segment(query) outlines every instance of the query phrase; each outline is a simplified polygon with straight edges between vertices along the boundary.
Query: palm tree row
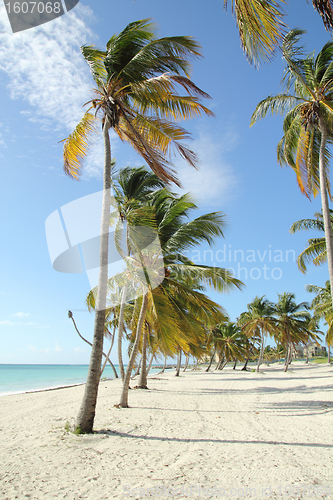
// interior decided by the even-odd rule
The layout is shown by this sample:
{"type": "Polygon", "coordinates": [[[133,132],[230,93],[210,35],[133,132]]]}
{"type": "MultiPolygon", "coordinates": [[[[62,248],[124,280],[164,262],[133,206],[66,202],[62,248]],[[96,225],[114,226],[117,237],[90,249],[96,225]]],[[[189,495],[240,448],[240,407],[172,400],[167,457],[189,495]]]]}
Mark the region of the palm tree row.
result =
{"type": "Polygon", "coordinates": [[[219,360],[216,368],[221,369],[230,361],[245,360],[245,368],[248,360],[258,354],[257,373],[264,359],[265,341],[268,335],[273,337],[278,346],[282,346],[285,352],[285,371],[287,371],[291,358],[293,349],[300,344],[306,345],[311,340],[317,342],[320,334],[317,324],[318,312],[312,319],[309,312],[310,306],[305,302],[297,304],[295,300],[295,295],[291,293],[278,294],[278,301],[275,305],[264,297],[257,297],[248,305],[248,309],[238,317],[236,324],[227,320],[214,327],[208,340],[208,350],[211,354],[210,362],[206,372],[210,369],[214,357],[218,354],[219,360]]]}

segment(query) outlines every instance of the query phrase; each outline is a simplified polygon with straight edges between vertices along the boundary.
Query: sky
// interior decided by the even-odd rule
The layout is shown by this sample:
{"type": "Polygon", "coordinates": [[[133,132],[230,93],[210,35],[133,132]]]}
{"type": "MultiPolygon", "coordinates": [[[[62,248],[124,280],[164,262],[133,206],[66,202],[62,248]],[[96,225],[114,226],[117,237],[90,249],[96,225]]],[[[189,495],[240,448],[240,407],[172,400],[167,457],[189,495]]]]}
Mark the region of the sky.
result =
{"type": "MultiPolygon", "coordinates": [[[[174,163],[185,192],[191,192],[198,207],[192,217],[221,210],[225,215],[224,239],[219,239],[211,249],[203,245],[190,255],[196,262],[235,269],[236,276],[244,282],[246,288],[221,295],[207,290],[208,295],[224,307],[233,322],[257,295],[276,301],[280,292],[295,292],[297,302],[311,301],[312,295],[305,291],[305,284],[323,285],[328,278],[327,268],[310,266],[305,276],[298,270],[296,258],[305,247],[308,238],[319,233],[303,231],[293,235],[288,231],[294,221],[312,217],[321,207],[319,196],[311,201],[301,194],[292,171],[277,164],[275,147],[282,136],[282,116],[267,117],[250,128],[250,118],[259,100],[281,91],[280,83],[284,66],[279,52],[272,62],[256,69],[249,64],[241,49],[236,24],[230,10],[225,13],[222,0],[170,0],[166,3],[159,0],[80,0],[79,4],[67,14],[43,25],[13,34],[11,30],[3,2],[0,2],[0,162],[1,166],[0,201],[1,219],[0,274],[0,363],[89,364],[90,348],[79,339],[66,312],[72,310],[81,335],[92,340],[94,317],[85,309],[85,298],[90,289],[87,274],[60,273],[53,269],[46,240],[45,220],[64,205],[102,190],[103,149],[102,138],[97,138],[87,158],[80,181],[71,180],[63,171],[61,141],[69,135],[84,113],[82,105],[90,99],[93,82],[79,47],[88,43],[103,49],[112,35],[121,31],[128,23],[139,19],[152,18],[157,26],[159,36],[186,35],[194,37],[201,45],[203,57],[193,62],[191,79],[212,97],[204,103],[213,110],[215,117],[199,117],[184,124],[192,134],[191,146],[200,158],[200,169],[196,171],[177,158],[174,163]]],[[[299,27],[307,31],[303,38],[307,53],[318,52],[329,39],[319,16],[306,0],[292,0],[285,8],[289,28],[299,27]]],[[[116,158],[117,168],[144,165],[140,157],[111,133],[112,156],[116,158]]],[[[117,363],[116,352],[110,358],[117,363]]]]}

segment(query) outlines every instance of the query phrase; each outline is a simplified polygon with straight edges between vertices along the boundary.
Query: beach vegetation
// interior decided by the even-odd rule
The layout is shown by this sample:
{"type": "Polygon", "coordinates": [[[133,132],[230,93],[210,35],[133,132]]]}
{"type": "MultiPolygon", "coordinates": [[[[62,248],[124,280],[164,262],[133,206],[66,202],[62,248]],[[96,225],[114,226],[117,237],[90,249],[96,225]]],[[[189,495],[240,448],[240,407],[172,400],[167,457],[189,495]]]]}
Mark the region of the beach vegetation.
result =
{"type": "Polygon", "coordinates": [[[331,301],[331,296],[330,283],[328,279],[325,284],[325,287],[321,287],[316,285],[307,285],[306,290],[311,293],[315,293],[316,294],[311,303],[311,307],[313,310],[314,315],[314,319],[318,321],[323,319],[327,327],[327,331],[325,336],[325,340],[328,348],[328,355],[327,362],[330,363],[330,348],[333,344],[333,309],[331,301]]]}
{"type": "Polygon", "coordinates": [[[285,64],[285,71],[282,81],[284,92],[274,96],[269,96],[258,104],[251,118],[251,125],[271,111],[273,115],[277,113],[285,114],[283,126],[284,135],[277,147],[277,157],[281,165],[287,164],[295,171],[298,184],[303,194],[310,198],[320,192],[326,245],[327,258],[331,288],[331,293],[333,301],[333,237],[331,219],[328,200],[331,196],[328,171],[330,155],[328,146],[333,141],[333,42],[329,40],[315,58],[313,54],[304,57],[303,48],[297,45],[304,31],[297,29],[293,29],[286,35],[282,44],[282,51],[285,64]]]}
{"type": "MultiPolygon", "coordinates": [[[[264,62],[270,61],[280,46],[287,27],[284,21],[285,9],[287,2],[286,0],[224,0],[224,7],[227,8],[229,2],[231,4],[231,8],[236,20],[237,25],[242,48],[247,58],[251,64],[258,66],[261,61],[264,62]]],[[[333,9],[331,1],[312,0],[313,7],[321,17],[326,30],[332,31],[333,27],[333,9]]]]}
{"type": "Polygon", "coordinates": [[[261,297],[257,296],[247,307],[247,311],[243,312],[238,319],[238,323],[241,327],[244,334],[250,338],[260,339],[260,349],[257,367],[257,372],[259,372],[259,368],[263,361],[264,345],[267,335],[273,336],[276,330],[276,320],[274,316],[274,304],[263,296],[261,297]]]}
{"type": "Polygon", "coordinates": [[[83,399],[77,418],[77,425],[85,432],[92,432],[100,376],[106,307],[109,229],[111,194],[111,148],[109,131],[113,130],[122,140],[129,142],[156,174],[167,183],[179,183],[166,154],[173,151],[181,156],[190,164],[194,166],[197,160],[195,153],[180,142],[189,137],[187,131],[175,123],[179,120],[186,119],[203,114],[212,115],[211,111],[201,103],[201,99],[210,97],[189,79],[190,64],[188,59],[201,56],[199,44],[192,37],[178,36],[158,39],[155,34],[155,28],[149,19],[129,23],[121,33],[113,35],[107,43],[105,51],[90,45],[81,46],[82,54],[89,66],[96,86],[91,100],[86,104],[90,106],[73,132],[64,142],[64,169],[66,174],[75,179],[79,178],[83,165],[83,159],[88,151],[90,138],[97,132],[98,125],[102,125],[105,155],[103,178],[103,199],[102,206],[100,267],[96,303],[94,334],[88,375],[83,399]],[[179,89],[186,95],[181,95],[179,89]]]}
{"type": "MultiPolygon", "coordinates": [[[[327,262],[327,256],[325,236],[324,237],[312,238],[308,240],[308,245],[297,258],[297,263],[300,270],[305,274],[307,270],[307,265],[310,261],[316,266],[322,265],[323,263],[327,262]]],[[[315,219],[302,219],[292,224],[290,230],[291,234],[301,230],[316,230],[324,232],[324,225],[322,212],[316,212],[314,215],[315,219]]],[[[333,222],[333,212],[331,209],[330,212],[331,226],[333,222]]]]}

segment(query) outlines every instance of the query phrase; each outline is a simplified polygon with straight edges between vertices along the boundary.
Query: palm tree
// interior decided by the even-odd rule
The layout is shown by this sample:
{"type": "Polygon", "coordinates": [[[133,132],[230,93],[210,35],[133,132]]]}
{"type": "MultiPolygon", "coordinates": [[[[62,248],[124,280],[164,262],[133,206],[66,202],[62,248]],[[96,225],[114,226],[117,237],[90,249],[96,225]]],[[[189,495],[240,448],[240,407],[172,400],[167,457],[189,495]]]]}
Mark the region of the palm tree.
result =
{"type": "MultiPolygon", "coordinates": [[[[161,351],[166,355],[174,355],[181,350],[187,353],[192,351],[194,346],[203,346],[206,333],[205,327],[222,320],[226,316],[223,308],[207,297],[202,291],[204,286],[209,286],[217,291],[223,292],[235,287],[240,288],[244,285],[225,269],[209,267],[194,263],[184,255],[185,251],[203,242],[213,245],[216,236],[223,236],[224,216],[218,212],[203,215],[193,220],[188,220],[189,212],[197,207],[190,199],[189,194],[178,197],[172,194],[165,188],[156,192],[149,203],[155,208],[156,225],[163,255],[163,264],[164,279],[160,285],[153,289],[148,289],[147,296],[146,318],[150,325],[161,351]]],[[[126,372],[120,406],[128,407],[128,387],[131,370],[131,359],[126,372]]],[[[133,321],[133,332],[135,336],[131,357],[133,362],[138,348],[142,331],[136,326],[139,322],[133,321]]]]}
{"type": "Polygon", "coordinates": [[[324,287],[313,285],[307,285],[306,290],[311,293],[315,293],[316,295],[311,303],[311,307],[314,312],[314,318],[319,320],[323,318],[328,326],[328,328],[325,339],[328,349],[328,362],[330,365],[330,348],[333,343],[333,309],[331,301],[331,295],[330,284],[327,280],[324,287]]]}
{"type": "Polygon", "coordinates": [[[265,337],[269,334],[272,335],[276,329],[276,322],[274,316],[274,307],[273,303],[264,298],[266,296],[259,297],[257,296],[252,302],[247,305],[248,309],[240,315],[238,322],[241,327],[243,332],[250,338],[256,337],[260,337],[260,352],[256,371],[259,372],[259,367],[263,360],[264,344],[265,337]]]}
{"type": "MultiPolygon", "coordinates": [[[[147,171],[144,167],[136,168],[127,167],[121,170],[112,183],[115,195],[116,207],[115,213],[111,214],[111,221],[115,225],[117,234],[125,230],[125,240],[128,240],[128,234],[127,225],[133,226],[138,225],[142,226],[146,224],[148,219],[149,224],[151,216],[144,205],[147,200],[149,195],[156,189],[164,187],[165,183],[154,174],[147,171]]],[[[118,363],[121,376],[123,380],[125,375],[122,358],[122,342],[124,323],[124,315],[125,305],[127,301],[128,282],[125,282],[122,293],[119,317],[117,350],[118,352],[118,363]]],[[[127,256],[130,256],[130,249],[127,243],[123,253],[127,256]]]]}
{"type": "MultiPolygon", "coordinates": [[[[327,261],[327,257],[325,236],[317,238],[312,238],[308,240],[308,245],[298,257],[297,261],[299,269],[304,273],[307,271],[307,263],[311,261],[314,265],[318,266],[327,261]]],[[[301,230],[310,230],[315,229],[324,232],[324,226],[322,213],[316,212],[314,215],[316,219],[303,219],[296,222],[291,226],[290,231],[292,233],[301,230]]],[[[333,224],[333,212],[331,209],[330,212],[331,224],[333,224]]]]}
{"type": "Polygon", "coordinates": [[[304,302],[297,304],[295,300],[295,294],[283,292],[285,293],[278,294],[278,301],[275,305],[275,315],[278,321],[276,336],[276,340],[285,347],[286,351],[285,364],[285,373],[288,369],[289,363],[291,359],[291,353],[293,345],[300,343],[306,344],[310,335],[309,324],[311,317],[308,311],[310,305],[306,302],[304,302]]]}
{"type": "MultiPolygon", "coordinates": [[[[286,26],[283,20],[283,10],[287,2],[284,0],[279,1],[275,0],[231,0],[232,10],[235,16],[239,32],[242,48],[250,63],[258,66],[259,62],[270,60],[281,43],[286,26]]],[[[331,0],[312,0],[313,6],[321,16],[326,29],[332,32],[333,24],[333,10],[331,0]]],[[[224,0],[224,7],[227,8],[228,0],[224,0]]]]}
{"type": "Polygon", "coordinates": [[[331,290],[333,291],[333,238],[328,199],[330,194],[328,178],[328,167],[329,153],[326,147],[333,137],[333,41],[328,42],[319,53],[315,59],[313,55],[304,58],[300,48],[296,46],[303,31],[299,30],[292,30],[286,36],[282,45],[283,56],[286,63],[285,74],[283,80],[285,87],[285,93],[269,97],[260,102],[252,116],[251,125],[271,111],[273,114],[279,112],[286,113],[283,126],[284,130],[284,135],[278,146],[278,159],[281,164],[287,164],[293,168],[297,176],[297,180],[302,192],[309,197],[320,190],[321,197],[331,290]]]}
{"type": "Polygon", "coordinates": [[[246,349],[244,343],[244,336],[240,327],[236,324],[232,322],[223,322],[215,327],[213,331],[214,339],[218,346],[220,356],[224,363],[221,369],[226,365],[229,360],[242,360],[246,353],[246,349]]]}
{"type": "Polygon", "coordinates": [[[77,180],[81,171],[83,158],[87,152],[89,136],[94,132],[99,117],[102,123],[105,152],[103,183],[103,192],[100,251],[100,267],[93,344],[87,381],[83,399],[76,423],[76,428],[81,432],[92,432],[96,404],[103,343],[103,334],[106,303],[111,174],[111,152],[109,130],[113,129],[122,141],[127,140],[143,158],[152,170],[164,181],[178,183],[177,179],[166,158],[168,152],[175,150],[191,164],[195,164],[196,158],[194,153],[179,142],[189,136],[184,129],[175,124],[175,120],[188,118],[202,113],[213,114],[199,102],[201,97],[209,97],[189,79],[189,57],[200,57],[200,47],[192,38],[179,36],[158,39],[155,35],[153,26],[147,19],[131,23],[119,34],[111,37],[104,51],[88,45],[81,47],[82,54],[90,67],[92,75],[97,87],[92,100],[86,103],[91,105],[71,135],[66,139],[64,147],[64,171],[77,180]],[[182,96],[178,94],[179,87],[188,95],[182,96]],[[95,108],[95,115],[89,112],[91,108],[95,108]]]}

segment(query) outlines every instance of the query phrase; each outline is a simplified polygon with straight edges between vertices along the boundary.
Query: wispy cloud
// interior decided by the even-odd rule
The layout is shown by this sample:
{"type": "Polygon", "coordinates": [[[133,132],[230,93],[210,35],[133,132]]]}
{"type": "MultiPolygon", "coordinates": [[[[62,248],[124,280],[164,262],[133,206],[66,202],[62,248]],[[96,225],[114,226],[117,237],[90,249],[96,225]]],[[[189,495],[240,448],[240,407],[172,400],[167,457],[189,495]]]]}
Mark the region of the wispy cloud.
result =
{"type": "Polygon", "coordinates": [[[200,160],[199,170],[194,169],[181,160],[177,160],[174,164],[183,188],[180,193],[191,192],[195,201],[201,205],[211,205],[218,204],[223,207],[223,203],[231,200],[235,194],[238,182],[237,176],[232,165],[228,162],[226,153],[231,150],[236,146],[238,137],[236,133],[232,130],[223,131],[219,133],[205,129],[199,133],[198,138],[194,139],[189,145],[198,156],[200,160]]]}
{"type": "Polygon", "coordinates": [[[37,347],[33,345],[27,345],[27,349],[32,352],[34,352],[48,354],[50,353],[50,348],[47,348],[37,349],[37,347]]]}
{"type": "Polygon", "coordinates": [[[89,97],[92,84],[89,74],[89,69],[80,52],[79,47],[85,43],[93,41],[94,37],[85,20],[92,16],[91,8],[79,4],[75,11],[43,25],[23,32],[12,34],[4,5],[0,6],[0,68],[6,73],[9,78],[8,92],[13,99],[21,98],[29,103],[33,108],[24,112],[33,120],[42,121],[45,126],[64,126],[71,129],[83,114],[82,105],[89,97]]]}
{"type": "Polygon", "coordinates": [[[86,352],[86,349],[85,348],[77,347],[72,350],[76,353],[81,353],[86,352]]]}
{"type": "Polygon", "coordinates": [[[29,313],[21,312],[17,312],[12,315],[14,317],[27,317],[31,314],[29,313]]]}
{"type": "Polygon", "coordinates": [[[55,341],[56,343],[55,351],[58,352],[60,352],[64,350],[61,346],[60,347],[57,341],[55,341]]]}

